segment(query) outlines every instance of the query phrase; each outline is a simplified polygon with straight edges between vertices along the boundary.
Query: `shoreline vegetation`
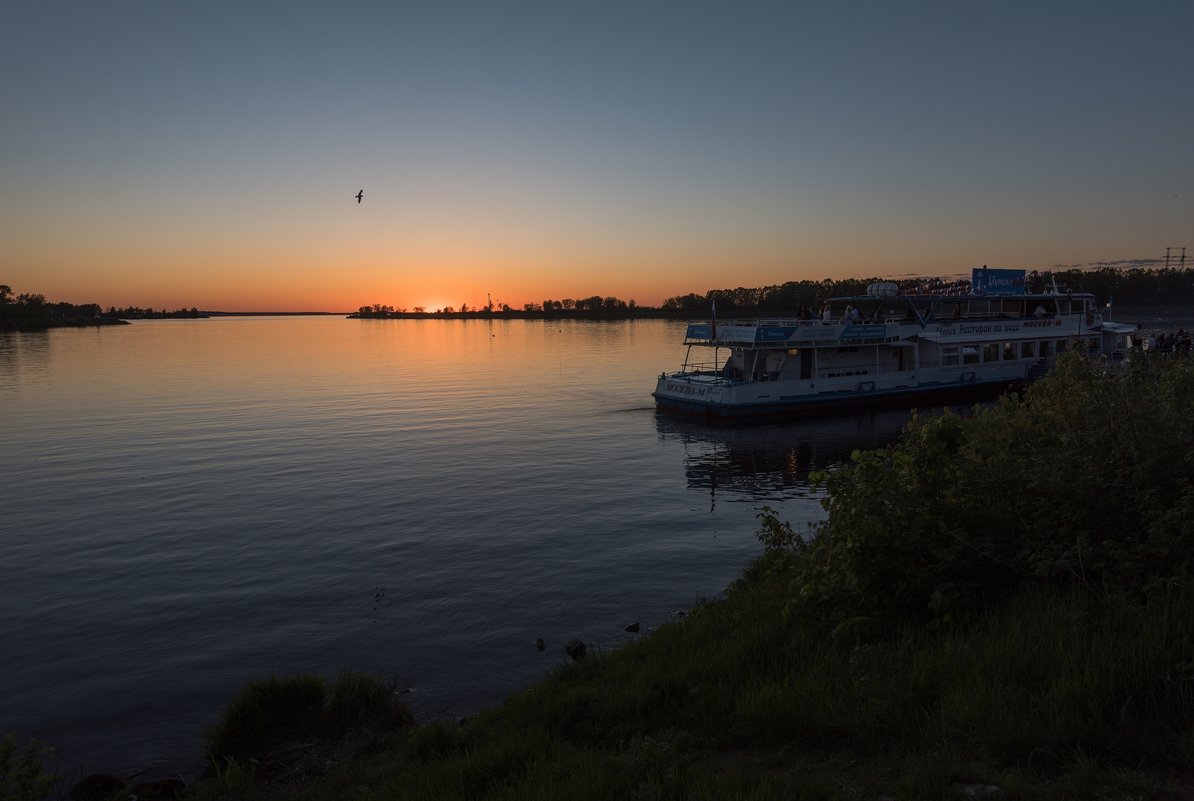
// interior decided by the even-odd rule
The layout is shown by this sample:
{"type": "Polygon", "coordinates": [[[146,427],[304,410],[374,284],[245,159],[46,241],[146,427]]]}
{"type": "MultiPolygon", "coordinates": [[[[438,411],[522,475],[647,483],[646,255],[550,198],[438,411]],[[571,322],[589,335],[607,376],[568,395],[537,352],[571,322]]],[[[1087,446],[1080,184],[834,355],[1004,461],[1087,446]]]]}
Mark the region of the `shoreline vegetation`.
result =
{"type": "MultiPolygon", "coordinates": [[[[752,288],[716,289],[670,297],[658,307],[642,306],[631,300],[598,296],[525,303],[520,310],[493,300],[478,309],[464,305],[431,310],[373,303],[345,316],[354,319],[560,319],[591,320],[660,319],[682,320],[708,316],[715,306],[723,317],[790,315],[802,308],[818,308],[831,297],[865,294],[868,284],[885,279],[873,278],[806,280],[752,288]]],[[[1057,286],[1061,291],[1091,291],[1101,303],[1152,307],[1173,304],[1194,303],[1194,269],[1101,267],[1092,269],[1028,273],[1027,288],[1034,292],[1057,286]]],[[[280,315],[289,316],[322,315],[340,316],[344,312],[241,312],[203,311],[194,307],[173,310],[132,307],[102,309],[101,305],[46,301],[45,295],[28,293],[15,294],[9,285],[0,284],[0,331],[41,331],[49,328],[112,325],[139,319],[201,319],[226,316],[280,315]]],[[[969,290],[968,278],[914,277],[895,279],[900,291],[939,294],[963,294],[969,290]]]]}
{"type": "MultiPolygon", "coordinates": [[[[208,774],[184,793],[197,801],[297,799],[742,799],[1188,799],[1194,797],[1194,479],[1194,359],[1134,354],[1127,372],[1110,374],[1072,354],[1024,393],[967,412],[915,417],[894,445],[855,453],[841,467],[812,476],[824,493],[825,520],[800,533],[767,507],[759,514],[762,552],[724,593],[614,650],[568,648],[576,655],[503,703],[468,720],[414,723],[395,689],[369,677],[273,677],[249,683],[206,736],[208,774]]],[[[107,797],[128,797],[129,786],[113,785],[107,797]]]]}

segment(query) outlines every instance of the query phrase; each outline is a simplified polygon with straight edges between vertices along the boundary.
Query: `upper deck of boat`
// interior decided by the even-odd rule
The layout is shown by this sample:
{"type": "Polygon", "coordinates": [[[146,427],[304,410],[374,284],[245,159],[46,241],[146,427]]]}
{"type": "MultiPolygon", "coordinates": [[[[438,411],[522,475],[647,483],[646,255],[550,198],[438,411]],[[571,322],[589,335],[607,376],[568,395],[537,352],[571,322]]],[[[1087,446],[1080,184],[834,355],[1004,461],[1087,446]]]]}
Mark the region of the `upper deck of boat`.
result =
{"type": "Polygon", "coordinates": [[[795,340],[807,341],[824,340],[876,343],[898,339],[908,326],[922,329],[931,324],[963,324],[996,321],[1044,321],[1079,315],[1088,325],[1094,321],[1094,295],[1082,292],[1064,293],[1051,292],[1011,295],[940,295],[848,296],[831,298],[819,314],[807,309],[803,315],[720,320],[703,323],[691,322],[686,332],[685,344],[725,344],[733,346],[780,347],[795,340]]]}

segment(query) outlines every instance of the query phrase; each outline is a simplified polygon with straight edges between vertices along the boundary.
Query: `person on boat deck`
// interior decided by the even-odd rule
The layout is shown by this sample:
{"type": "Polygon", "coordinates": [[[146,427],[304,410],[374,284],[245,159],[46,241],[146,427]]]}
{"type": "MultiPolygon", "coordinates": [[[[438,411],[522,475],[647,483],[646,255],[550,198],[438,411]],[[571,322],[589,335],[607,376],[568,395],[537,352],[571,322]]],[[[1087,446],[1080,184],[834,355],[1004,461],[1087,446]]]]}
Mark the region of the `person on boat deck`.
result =
{"type": "Polygon", "coordinates": [[[1033,314],[1038,318],[1047,316],[1047,312],[1043,304],[1038,304],[1033,314]]]}
{"type": "Polygon", "coordinates": [[[960,304],[955,304],[953,314],[953,319],[957,320],[961,319],[961,308],[960,304]]]}
{"type": "Polygon", "coordinates": [[[832,313],[829,305],[825,304],[822,310],[821,317],[823,322],[827,324],[832,322],[832,313]]]}
{"type": "Polygon", "coordinates": [[[848,304],[843,317],[843,322],[847,323],[847,324],[855,322],[859,319],[859,310],[851,304],[848,304]]]}

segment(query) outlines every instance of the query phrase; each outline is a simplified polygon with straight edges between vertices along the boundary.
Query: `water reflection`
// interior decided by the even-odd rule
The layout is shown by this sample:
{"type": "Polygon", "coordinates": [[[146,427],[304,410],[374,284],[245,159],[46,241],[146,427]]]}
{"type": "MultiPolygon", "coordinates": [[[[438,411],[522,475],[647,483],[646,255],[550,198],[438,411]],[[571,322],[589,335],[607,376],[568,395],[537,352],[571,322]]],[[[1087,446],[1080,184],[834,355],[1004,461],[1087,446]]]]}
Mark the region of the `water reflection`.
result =
{"type": "Polygon", "coordinates": [[[0,333],[0,390],[7,395],[14,395],[19,384],[23,383],[27,384],[36,379],[42,379],[47,375],[50,353],[48,332],[20,332],[0,333]]]}
{"type": "Polygon", "coordinates": [[[656,414],[656,427],[661,440],[679,440],[684,446],[686,479],[690,488],[699,488],[708,491],[712,511],[718,501],[735,502],[783,501],[802,495],[808,490],[808,472],[828,467],[846,460],[853,450],[880,447],[893,441],[912,417],[911,410],[891,410],[858,415],[730,428],[714,426],[661,413],[656,414]]]}

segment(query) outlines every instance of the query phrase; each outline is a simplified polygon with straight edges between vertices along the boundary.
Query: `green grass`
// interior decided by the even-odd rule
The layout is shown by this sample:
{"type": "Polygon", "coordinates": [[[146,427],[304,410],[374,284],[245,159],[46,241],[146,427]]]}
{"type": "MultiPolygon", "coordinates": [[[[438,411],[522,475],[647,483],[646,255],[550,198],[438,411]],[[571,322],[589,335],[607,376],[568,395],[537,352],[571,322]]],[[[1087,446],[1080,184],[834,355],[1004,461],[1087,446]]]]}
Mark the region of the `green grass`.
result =
{"type": "Polygon", "coordinates": [[[11,732],[0,739],[0,801],[39,801],[49,797],[59,777],[50,772],[55,761],[53,750],[34,739],[26,740],[11,732]]]}
{"type": "Polygon", "coordinates": [[[209,761],[217,765],[233,760],[260,759],[278,747],[306,738],[335,739],[355,730],[386,731],[411,722],[412,718],[407,708],[396,699],[393,688],[373,677],[345,671],[330,685],[319,675],[271,676],[249,682],[224,711],[219,721],[207,734],[206,750],[209,761]]]}
{"type": "Polygon", "coordinates": [[[939,798],[955,783],[994,783],[1018,798],[1162,798],[1170,775],[1191,769],[1194,715],[1194,595],[1183,593],[1142,606],[1070,593],[1030,591],[964,629],[931,631],[915,624],[871,638],[837,636],[817,621],[786,618],[776,612],[767,587],[754,587],[614,652],[563,666],[534,686],[462,726],[435,723],[415,728],[336,770],[301,796],[308,799],[507,799],[876,798],[939,798]]]}

